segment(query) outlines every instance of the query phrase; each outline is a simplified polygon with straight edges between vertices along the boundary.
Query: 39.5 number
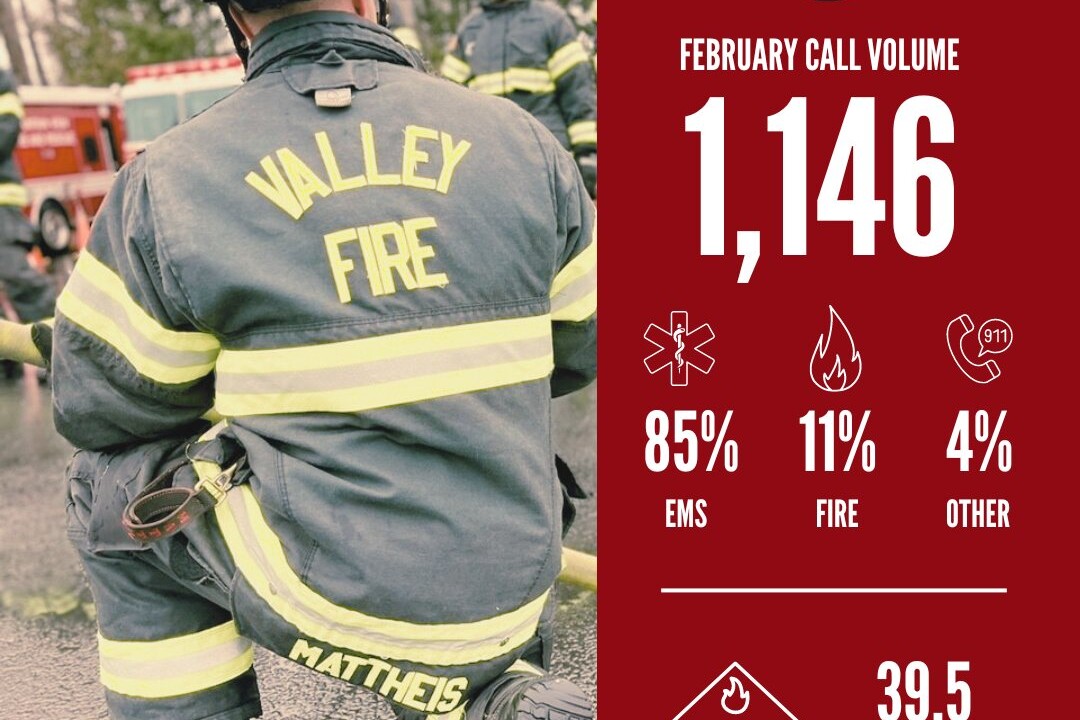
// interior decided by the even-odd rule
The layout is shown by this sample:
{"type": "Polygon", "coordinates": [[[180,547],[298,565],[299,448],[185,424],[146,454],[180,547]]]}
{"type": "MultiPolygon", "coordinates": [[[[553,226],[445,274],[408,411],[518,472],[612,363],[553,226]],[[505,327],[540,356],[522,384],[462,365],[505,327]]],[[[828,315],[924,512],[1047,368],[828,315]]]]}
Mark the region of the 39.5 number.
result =
{"type": "MultiPolygon", "coordinates": [[[[899,664],[890,660],[881,663],[878,669],[877,678],[887,683],[883,692],[888,701],[877,705],[880,720],[899,720],[903,713],[907,720],[927,720],[931,716],[930,672],[926,662],[912,661],[902,670],[899,664]],[[903,687],[903,693],[910,702],[905,702],[901,695],[901,683],[903,687]]],[[[959,676],[970,671],[970,663],[966,661],[948,661],[947,666],[947,694],[957,698],[946,706],[944,715],[941,711],[933,712],[933,720],[969,720],[971,711],[971,690],[969,684],[959,676]]]]}

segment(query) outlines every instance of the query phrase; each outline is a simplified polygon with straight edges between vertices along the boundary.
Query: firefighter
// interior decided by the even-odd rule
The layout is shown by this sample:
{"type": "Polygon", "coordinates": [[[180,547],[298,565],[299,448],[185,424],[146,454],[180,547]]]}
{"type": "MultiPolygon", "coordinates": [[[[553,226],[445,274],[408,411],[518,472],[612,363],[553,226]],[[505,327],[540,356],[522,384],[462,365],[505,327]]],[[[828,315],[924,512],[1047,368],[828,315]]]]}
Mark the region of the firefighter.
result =
{"type": "Polygon", "coordinates": [[[596,156],[597,142],[595,70],[570,18],[564,10],[548,0],[481,0],[480,6],[469,13],[461,23],[443,60],[441,71],[444,76],[480,92],[509,98],[539,119],[575,156],[591,195],[596,195],[596,156]]]}
{"type": "Polygon", "coordinates": [[[374,20],[383,16],[373,0],[234,0],[222,8],[246,66],[245,85],[197,117],[167,132],[121,170],[60,300],[52,336],[34,341],[52,357],[55,426],[79,451],[69,467],[69,533],[85,566],[97,609],[101,678],[112,718],[247,720],[260,714],[251,641],[316,672],[368,689],[389,702],[398,718],[589,720],[593,707],[580,688],[546,673],[565,506],[552,449],[550,397],[581,388],[595,376],[595,214],[572,158],[527,112],[423,74],[410,51],[374,20]],[[215,411],[226,419],[209,428],[204,416],[215,411]]]}
{"type": "Polygon", "coordinates": [[[21,181],[21,176],[14,154],[24,112],[22,103],[15,91],[14,81],[8,72],[0,69],[0,288],[4,289],[19,318],[26,322],[34,322],[52,316],[55,296],[51,283],[45,276],[30,266],[26,253],[33,243],[33,229],[22,213],[22,209],[28,202],[27,193],[21,181]]]}

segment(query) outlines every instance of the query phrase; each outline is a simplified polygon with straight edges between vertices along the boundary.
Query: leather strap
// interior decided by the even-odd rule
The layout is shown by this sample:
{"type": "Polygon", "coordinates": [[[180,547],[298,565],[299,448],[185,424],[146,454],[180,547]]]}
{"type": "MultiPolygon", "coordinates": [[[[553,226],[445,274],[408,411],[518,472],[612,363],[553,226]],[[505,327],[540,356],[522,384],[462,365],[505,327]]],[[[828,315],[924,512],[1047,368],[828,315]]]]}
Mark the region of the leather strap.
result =
{"type": "MultiPolygon", "coordinates": [[[[139,493],[125,508],[120,522],[128,536],[141,543],[151,543],[175,534],[223,501],[226,493],[233,483],[233,477],[246,459],[242,454],[237,458],[233,453],[232,465],[211,477],[205,476],[199,479],[192,488],[173,486],[176,473],[198,461],[214,464],[213,460],[198,457],[197,450],[208,446],[210,442],[200,442],[188,447],[185,457],[172,462],[139,493]],[[192,449],[197,452],[192,456],[192,449]]],[[[238,444],[231,443],[230,449],[239,449],[238,444]]]]}

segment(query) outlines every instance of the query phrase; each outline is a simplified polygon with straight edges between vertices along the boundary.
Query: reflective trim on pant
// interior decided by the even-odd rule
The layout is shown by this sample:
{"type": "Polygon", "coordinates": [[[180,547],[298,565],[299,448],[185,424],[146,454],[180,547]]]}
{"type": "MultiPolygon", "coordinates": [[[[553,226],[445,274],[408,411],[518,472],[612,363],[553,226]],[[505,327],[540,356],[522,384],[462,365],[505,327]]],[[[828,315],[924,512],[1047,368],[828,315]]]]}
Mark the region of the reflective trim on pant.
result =
{"type": "Polygon", "coordinates": [[[499,615],[471,622],[424,624],[373,616],[334,604],[306,585],[289,565],[282,544],[267,523],[249,486],[243,485],[230,490],[225,503],[217,507],[215,513],[225,541],[237,566],[258,597],[283,619],[306,635],[331,645],[367,655],[439,667],[475,664],[503,657],[524,645],[534,636],[548,595],[548,591],[521,607],[499,615]]]}
{"type": "Polygon", "coordinates": [[[239,636],[234,623],[230,622],[199,632],[160,640],[140,641],[117,641],[98,636],[102,684],[114,692],[133,697],[157,699],[177,696],[202,691],[222,684],[248,671],[252,667],[253,653],[251,642],[239,636]]]}

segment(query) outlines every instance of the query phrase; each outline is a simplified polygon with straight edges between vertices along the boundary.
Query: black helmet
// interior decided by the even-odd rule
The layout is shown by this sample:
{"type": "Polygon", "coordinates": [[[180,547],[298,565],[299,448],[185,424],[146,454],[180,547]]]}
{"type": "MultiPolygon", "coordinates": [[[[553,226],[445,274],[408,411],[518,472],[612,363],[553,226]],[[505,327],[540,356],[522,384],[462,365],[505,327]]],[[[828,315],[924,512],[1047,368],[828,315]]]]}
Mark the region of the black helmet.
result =
{"type": "MultiPolygon", "coordinates": [[[[220,8],[237,53],[246,69],[249,50],[246,39],[229,12],[228,7],[230,0],[203,0],[204,2],[216,4],[220,8]]],[[[280,8],[303,0],[231,0],[248,12],[257,12],[280,8]]],[[[388,0],[376,0],[377,6],[377,24],[388,28],[390,19],[388,0]]]]}

